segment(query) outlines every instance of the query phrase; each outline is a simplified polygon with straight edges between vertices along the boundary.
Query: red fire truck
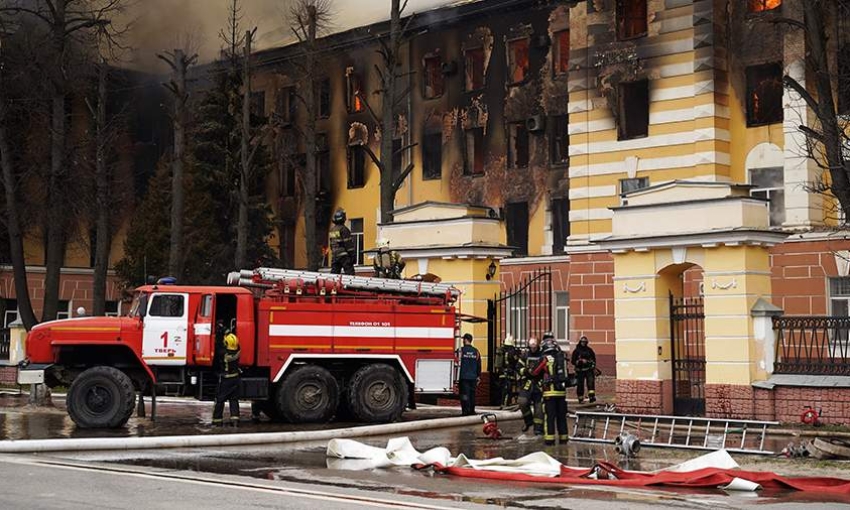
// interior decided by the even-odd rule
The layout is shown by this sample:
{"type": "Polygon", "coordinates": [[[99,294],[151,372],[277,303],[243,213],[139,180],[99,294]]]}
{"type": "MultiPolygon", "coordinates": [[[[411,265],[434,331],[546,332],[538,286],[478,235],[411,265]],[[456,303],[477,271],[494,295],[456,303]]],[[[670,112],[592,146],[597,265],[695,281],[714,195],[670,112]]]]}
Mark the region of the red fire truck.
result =
{"type": "Polygon", "coordinates": [[[227,286],[148,285],[138,288],[129,315],[122,317],[86,317],[40,323],[29,332],[26,344],[26,360],[19,373],[19,382],[68,386],[67,411],[79,427],[119,427],[125,424],[134,410],[137,395],[184,395],[212,401],[217,383],[216,323],[222,322],[234,328],[241,344],[242,398],[254,400],[268,417],[296,422],[324,422],[343,412],[365,422],[387,422],[399,419],[413,393],[451,393],[454,376],[454,353],[457,343],[460,316],[455,307],[460,292],[452,285],[263,268],[230,274],[227,286]]]}

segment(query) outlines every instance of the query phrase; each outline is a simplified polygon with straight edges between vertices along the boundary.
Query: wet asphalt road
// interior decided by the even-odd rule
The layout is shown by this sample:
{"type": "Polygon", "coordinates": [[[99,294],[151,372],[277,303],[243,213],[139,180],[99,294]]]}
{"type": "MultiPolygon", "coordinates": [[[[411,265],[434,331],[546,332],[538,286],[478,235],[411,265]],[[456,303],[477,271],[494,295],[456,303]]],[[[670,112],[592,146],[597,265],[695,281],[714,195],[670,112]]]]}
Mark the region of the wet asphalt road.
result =
{"type": "MultiPolygon", "coordinates": [[[[11,490],[4,493],[10,508],[143,508],[184,508],[189,500],[194,508],[210,504],[256,508],[314,508],[318,502],[328,508],[361,508],[377,501],[391,501],[394,508],[420,508],[423,501],[441,508],[476,508],[482,505],[521,508],[627,508],[631,510],[659,505],[678,508],[739,508],[756,503],[765,508],[793,508],[805,502],[807,508],[836,508],[850,501],[784,492],[761,491],[755,494],[726,494],[720,491],[624,490],[471,480],[404,468],[366,470],[351,470],[351,463],[325,457],[325,442],[265,446],[145,451],[65,453],[0,458],[0,478],[11,490]],[[79,479],[97,480],[97,499],[86,507],[88,486],[79,479]],[[67,505],[52,506],[59,495],[67,505]],[[153,502],[144,494],[157,494],[153,502]]],[[[22,406],[20,399],[0,396],[0,434],[5,438],[88,437],[104,435],[104,431],[79,431],[66,417],[59,398],[52,409],[22,406]]],[[[424,431],[409,435],[415,446],[422,451],[439,445],[474,458],[506,457],[515,458],[544,448],[538,441],[492,440],[484,438],[480,426],[424,431]]],[[[157,435],[234,432],[230,429],[210,429],[210,405],[185,402],[177,404],[161,403],[159,423],[151,425],[149,420],[134,418],[127,429],[108,431],[107,435],[157,435]]],[[[615,461],[629,469],[648,470],[666,467],[698,454],[644,448],[639,458],[624,463],[609,447],[576,443],[570,445],[545,448],[546,453],[571,466],[592,466],[596,459],[615,461]]],[[[244,425],[237,432],[303,430],[307,427],[266,423],[244,425]]],[[[456,410],[422,409],[406,418],[413,419],[458,414],[456,410]]],[[[500,424],[507,436],[520,436],[518,421],[500,424]]],[[[362,442],[383,447],[388,437],[363,438],[362,442]]],[[[826,473],[850,478],[849,474],[826,473]]],[[[325,428],[347,425],[333,423],[325,428]]]]}

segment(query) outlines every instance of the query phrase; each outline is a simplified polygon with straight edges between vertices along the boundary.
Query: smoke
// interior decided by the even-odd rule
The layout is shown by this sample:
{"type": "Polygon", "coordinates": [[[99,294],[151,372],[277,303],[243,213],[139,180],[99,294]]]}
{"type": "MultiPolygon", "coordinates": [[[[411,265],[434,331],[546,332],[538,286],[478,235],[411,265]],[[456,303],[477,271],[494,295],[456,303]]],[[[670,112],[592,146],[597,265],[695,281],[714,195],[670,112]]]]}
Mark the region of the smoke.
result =
{"type": "MultiPolygon", "coordinates": [[[[128,13],[132,26],[128,42],[132,48],[130,65],[136,68],[160,72],[166,71],[156,57],[157,53],[179,48],[198,53],[201,62],[208,62],[218,57],[223,44],[218,33],[226,26],[231,0],[144,0],[132,3],[133,7],[128,13]]],[[[290,3],[286,0],[242,0],[242,30],[258,27],[256,49],[263,49],[282,45],[292,41],[292,32],[286,22],[286,16],[290,3]]],[[[389,18],[390,0],[333,0],[334,19],[332,31],[340,31],[389,18]]],[[[450,3],[446,0],[410,0],[405,15],[450,3]]]]}

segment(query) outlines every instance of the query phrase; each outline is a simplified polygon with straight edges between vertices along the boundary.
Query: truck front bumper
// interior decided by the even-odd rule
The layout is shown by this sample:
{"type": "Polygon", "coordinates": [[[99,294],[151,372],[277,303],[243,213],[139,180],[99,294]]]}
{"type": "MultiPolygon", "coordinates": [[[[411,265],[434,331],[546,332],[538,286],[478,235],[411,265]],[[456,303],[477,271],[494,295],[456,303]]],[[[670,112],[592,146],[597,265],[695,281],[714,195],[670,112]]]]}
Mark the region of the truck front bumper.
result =
{"type": "Polygon", "coordinates": [[[52,366],[52,364],[31,364],[18,369],[17,382],[19,385],[30,384],[43,384],[45,380],[45,375],[46,369],[52,366]]]}

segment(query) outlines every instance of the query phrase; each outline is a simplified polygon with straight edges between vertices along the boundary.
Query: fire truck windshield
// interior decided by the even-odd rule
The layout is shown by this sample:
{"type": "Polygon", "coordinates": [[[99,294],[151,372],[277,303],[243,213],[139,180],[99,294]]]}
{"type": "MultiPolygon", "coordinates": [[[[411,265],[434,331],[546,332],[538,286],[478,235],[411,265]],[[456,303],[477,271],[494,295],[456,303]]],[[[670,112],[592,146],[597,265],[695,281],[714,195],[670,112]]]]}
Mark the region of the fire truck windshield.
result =
{"type": "Polygon", "coordinates": [[[131,317],[144,317],[147,307],[148,293],[144,292],[137,292],[134,297],[128,316],[131,317]]]}

